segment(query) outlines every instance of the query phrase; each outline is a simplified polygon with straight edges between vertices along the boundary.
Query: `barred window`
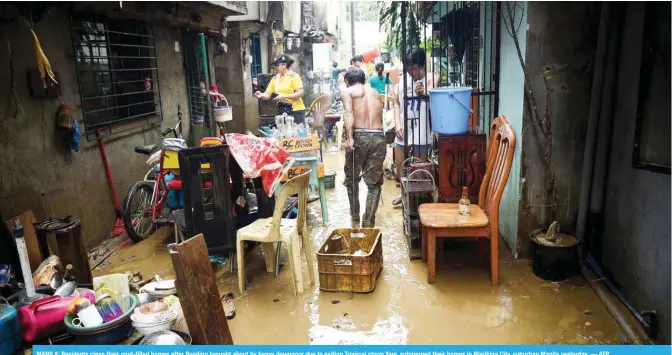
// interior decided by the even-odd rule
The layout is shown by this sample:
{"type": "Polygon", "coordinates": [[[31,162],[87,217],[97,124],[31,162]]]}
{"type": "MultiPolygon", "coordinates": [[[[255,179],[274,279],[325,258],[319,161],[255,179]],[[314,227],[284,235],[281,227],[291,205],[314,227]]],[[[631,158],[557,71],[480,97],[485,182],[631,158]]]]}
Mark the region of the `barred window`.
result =
{"type": "Polygon", "coordinates": [[[140,121],[151,124],[162,120],[154,36],[150,27],[144,22],[121,20],[114,20],[99,16],[85,15],[75,15],[72,19],[72,34],[79,88],[86,132],[92,132],[99,128],[107,128],[111,131],[116,124],[140,121]]]}

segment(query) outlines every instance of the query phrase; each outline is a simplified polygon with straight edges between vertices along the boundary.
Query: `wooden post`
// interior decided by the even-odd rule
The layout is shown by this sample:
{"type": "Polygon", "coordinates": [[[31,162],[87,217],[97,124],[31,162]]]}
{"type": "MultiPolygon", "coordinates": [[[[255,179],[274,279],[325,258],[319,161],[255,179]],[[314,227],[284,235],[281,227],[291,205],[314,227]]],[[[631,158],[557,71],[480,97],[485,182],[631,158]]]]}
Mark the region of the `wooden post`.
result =
{"type": "Polygon", "coordinates": [[[88,251],[85,245],[82,233],[81,220],[73,220],[73,224],[65,228],[59,229],[53,232],[55,236],[58,250],[58,255],[64,268],[68,264],[72,264],[74,269],[74,276],[77,281],[81,283],[93,283],[93,278],[88,258],[88,251]]]}
{"type": "Polygon", "coordinates": [[[176,286],[187,325],[194,344],[203,345],[234,345],[217,287],[215,275],[210,263],[209,257],[203,234],[200,234],[180,244],[169,244],[169,248],[172,261],[176,274],[176,286]]]}

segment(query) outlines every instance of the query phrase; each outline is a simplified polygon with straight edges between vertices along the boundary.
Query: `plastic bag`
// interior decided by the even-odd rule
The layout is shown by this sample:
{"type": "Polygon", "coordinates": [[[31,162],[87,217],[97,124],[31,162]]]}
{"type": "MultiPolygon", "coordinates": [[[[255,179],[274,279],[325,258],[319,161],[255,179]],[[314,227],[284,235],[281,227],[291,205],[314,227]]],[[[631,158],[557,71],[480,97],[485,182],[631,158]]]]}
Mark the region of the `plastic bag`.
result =
{"type": "Polygon", "coordinates": [[[249,135],[231,133],[233,134],[226,134],[225,137],[231,153],[243,172],[247,177],[252,179],[261,177],[264,190],[268,196],[271,196],[280,180],[293,164],[294,160],[291,156],[281,145],[276,139],[262,138],[249,135]]]}

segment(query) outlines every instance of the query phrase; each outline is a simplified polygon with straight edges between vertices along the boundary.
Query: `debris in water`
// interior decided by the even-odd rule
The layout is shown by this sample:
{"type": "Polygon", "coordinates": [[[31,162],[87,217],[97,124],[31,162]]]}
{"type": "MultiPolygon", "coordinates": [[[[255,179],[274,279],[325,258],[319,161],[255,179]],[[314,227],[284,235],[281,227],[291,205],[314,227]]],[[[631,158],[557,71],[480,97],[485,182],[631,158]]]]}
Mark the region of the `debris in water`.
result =
{"type": "Polygon", "coordinates": [[[591,315],[593,314],[592,310],[587,309],[583,311],[583,314],[586,315],[591,315]]]}
{"type": "Polygon", "coordinates": [[[544,233],[540,230],[535,230],[532,232],[535,240],[538,244],[546,246],[557,247],[567,247],[572,246],[578,243],[578,239],[572,235],[561,233],[558,222],[554,221],[549,227],[546,233],[544,233]]]}
{"type": "Polygon", "coordinates": [[[347,317],[348,315],[347,311],[346,313],[343,314],[344,317],[347,317]]]}
{"type": "Polygon", "coordinates": [[[276,303],[280,301],[280,299],[276,298],[272,300],[274,301],[272,302],[276,303]]]}
{"type": "Polygon", "coordinates": [[[208,257],[211,263],[216,265],[217,268],[219,268],[223,267],[226,263],[227,258],[225,256],[221,255],[212,255],[208,257]]]}
{"type": "Polygon", "coordinates": [[[340,302],[340,300],[335,299],[330,302],[333,304],[339,304],[340,302]]]}
{"type": "Polygon", "coordinates": [[[586,324],[584,325],[588,327],[593,325],[592,324],[592,323],[588,321],[587,321],[583,324],[586,324]]]}

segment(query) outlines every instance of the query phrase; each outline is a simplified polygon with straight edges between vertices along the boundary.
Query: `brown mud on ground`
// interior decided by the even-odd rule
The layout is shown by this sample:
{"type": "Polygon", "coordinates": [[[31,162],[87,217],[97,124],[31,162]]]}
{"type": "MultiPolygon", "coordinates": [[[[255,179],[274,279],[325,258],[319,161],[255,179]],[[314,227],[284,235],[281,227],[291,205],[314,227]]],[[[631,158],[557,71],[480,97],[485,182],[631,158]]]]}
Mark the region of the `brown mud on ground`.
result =
{"type": "MultiPolygon", "coordinates": [[[[402,211],[391,206],[391,201],[399,192],[393,181],[387,180],[383,188],[383,202],[378,209],[377,224],[383,231],[384,266],[375,290],[368,294],[356,294],[350,299],[347,293],[321,292],[317,285],[307,285],[304,294],[294,297],[289,267],[283,267],[278,278],[266,272],[261,248],[255,248],[245,260],[249,284],[246,295],[238,295],[237,276],[229,274],[228,264],[216,270],[220,295],[233,291],[238,298],[235,302],[237,315],[229,324],[234,340],[238,344],[577,344],[618,343],[619,328],[584,279],[579,277],[560,283],[545,282],[532,274],[530,261],[513,259],[506,247],[501,248],[501,287],[491,287],[488,264],[479,260],[475,242],[451,241],[442,260],[437,261],[436,285],[427,285],[427,267],[419,260],[409,261],[403,233],[402,211]]],[[[166,278],[174,278],[174,273],[166,245],[175,241],[170,228],[163,228],[141,243],[125,247],[110,258],[107,267],[94,270],[94,276],[117,272],[141,272],[145,278],[158,274],[166,278]]],[[[343,157],[339,154],[325,154],[327,170],[338,171],[335,189],[327,190],[330,222],[327,227],[322,226],[319,200],[309,206],[309,224],[315,253],[322,243],[325,229],[347,227],[350,221],[346,189],[343,185],[343,157]]],[[[366,189],[362,183],[360,200],[365,201],[366,189]]],[[[309,280],[304,267],[304,281],[309,280]]]]}

